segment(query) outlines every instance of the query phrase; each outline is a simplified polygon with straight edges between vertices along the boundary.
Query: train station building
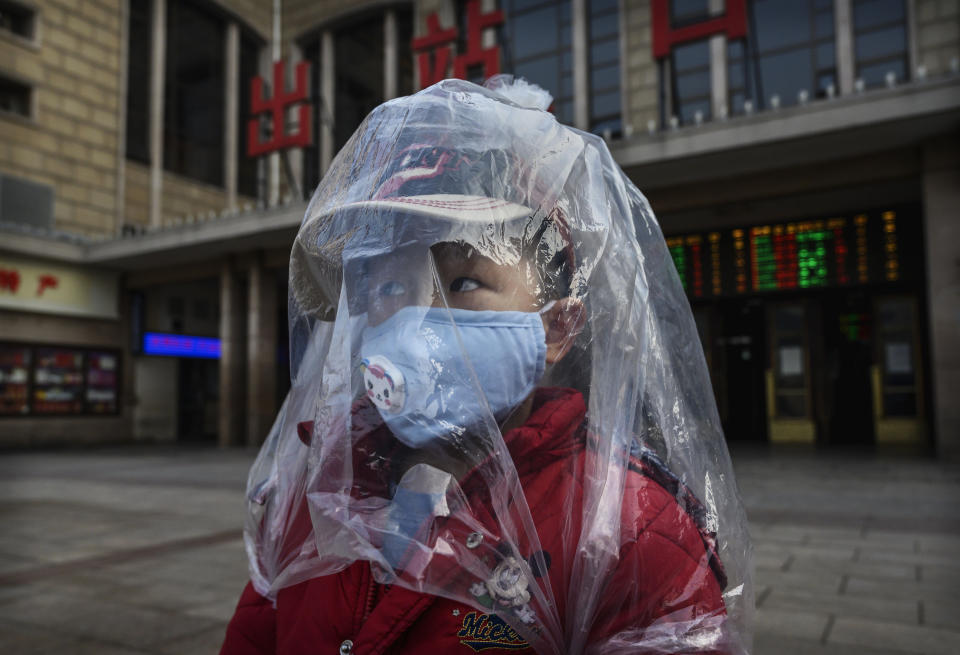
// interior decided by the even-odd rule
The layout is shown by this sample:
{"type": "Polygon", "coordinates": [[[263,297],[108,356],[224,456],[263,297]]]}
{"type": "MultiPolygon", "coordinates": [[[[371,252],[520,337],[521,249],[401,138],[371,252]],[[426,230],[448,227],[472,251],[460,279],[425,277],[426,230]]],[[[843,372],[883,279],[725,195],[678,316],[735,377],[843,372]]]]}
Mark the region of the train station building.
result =
{"type": "Polygon", "coordinates": [[[904,448],[957,458],[960,447],[960,217],[960,0],[418,0],[412,1],[276,0],[0,0],[0,447],[114,441],[215,441],[226,446],[261,442],[289,386],[286,319],[287,258],[310,194],[337,153],[371,108],[452,75],[478,81],[497,71],[522,76],[552,92],[557,120],[603,137],[622,169],[651,200],[695,316],[728,440],[904,448]]]}

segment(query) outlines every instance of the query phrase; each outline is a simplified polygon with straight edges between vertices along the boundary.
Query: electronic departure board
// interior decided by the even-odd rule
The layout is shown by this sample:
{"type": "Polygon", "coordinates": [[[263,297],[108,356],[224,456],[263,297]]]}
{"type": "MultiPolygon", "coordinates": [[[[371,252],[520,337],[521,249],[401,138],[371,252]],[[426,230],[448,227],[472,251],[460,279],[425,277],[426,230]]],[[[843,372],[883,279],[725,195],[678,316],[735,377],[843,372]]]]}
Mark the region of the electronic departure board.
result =
{"type": "Polygon", "coordinates": [[[667,237],[667,244],[685,290],[693,298],[719,297],[732,295],[894,282],[917,279],[922,256],[918,220],[912,221],[911,229],[904,229],[901,211],[885,210],[838,217],[754,226],[706,233],[667,237]]]}

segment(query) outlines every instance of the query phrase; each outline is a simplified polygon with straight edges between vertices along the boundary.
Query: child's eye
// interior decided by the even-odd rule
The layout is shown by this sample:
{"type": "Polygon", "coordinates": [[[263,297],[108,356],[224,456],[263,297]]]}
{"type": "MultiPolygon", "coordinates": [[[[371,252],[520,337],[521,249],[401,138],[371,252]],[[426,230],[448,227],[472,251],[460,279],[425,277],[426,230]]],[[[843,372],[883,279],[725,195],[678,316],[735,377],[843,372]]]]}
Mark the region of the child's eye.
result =
{"type": "Polygon", "coordinates": [[[458,277],[450,284],[450,291],[455,292],[467,292],[475,290],[481,287],[481,283],[474,279],[467,277],[458,277]]]}
{"type": "Polygon", "coordinates": [[[395,281],[389,281],[379,286],[379,294],[382,296],[398,296],[405,293],[405,288],[402,283],[395,281]]]}

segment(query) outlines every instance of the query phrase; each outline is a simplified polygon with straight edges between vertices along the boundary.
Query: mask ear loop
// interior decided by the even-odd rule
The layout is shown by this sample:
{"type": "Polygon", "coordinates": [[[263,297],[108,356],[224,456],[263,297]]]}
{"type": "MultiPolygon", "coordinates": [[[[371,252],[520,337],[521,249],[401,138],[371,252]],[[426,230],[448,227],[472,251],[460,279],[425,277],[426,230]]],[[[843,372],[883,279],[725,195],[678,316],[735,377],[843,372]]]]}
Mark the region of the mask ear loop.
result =
{"type": "Polygon", "coordinates": [[[556,304],[557,300],[553,299],[546,303],[542,308],[538,310],[538,314],[543,315],[549,312],[556,304]]]}

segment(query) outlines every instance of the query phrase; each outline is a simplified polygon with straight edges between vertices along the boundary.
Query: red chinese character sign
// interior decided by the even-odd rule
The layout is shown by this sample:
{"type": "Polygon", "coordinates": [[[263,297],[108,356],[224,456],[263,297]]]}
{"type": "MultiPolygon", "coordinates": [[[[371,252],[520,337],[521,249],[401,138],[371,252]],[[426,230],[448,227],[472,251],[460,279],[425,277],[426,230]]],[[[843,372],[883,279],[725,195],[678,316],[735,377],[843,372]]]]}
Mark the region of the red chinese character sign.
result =
{"type": "MultiPolygon", "coordinates": [[[[22,277],[20,271],[16,269],[12,269],[0,268],[0,292],[4,292],[15,295],[19,293],[22,277]]],[[[37,283],[35,295],[38,297],[43,296],[44,292],[49,289],[57,289],[59,286],[59,277],[51,274],[41,274],[37,276],[37,283]]]]}
{"type": "Polygon", "coordinates": [[[676,45],[703,39],[718,34],[726,34],[727,39],[736,39],[746,37],[747,31],[746,0],[726,0],[726,10],[724,14],[713,18],[677,28],[671,27],[670,0],[651,0],[651,14],[654,57],[658,59],[668,56],[676,45]]]}
{"type": "MultiPolygon", "coordinates": [[[[458,54],[453,61],[453,77],[466,78],[470,66],[483,66],[483,77],[487,77],[500,73],[499,46],[484,48],[482,42],[483,29],[499,26],[505,21],[501,10],[481,14],[480,0],[471,0],[466,4],[467,20],[467,43],[465,52],[458,54]]],[[[438,14],[434,13],[427,16],[427,34],[412,40],[412,50],[417,54],[420,88],[425,88],[447,77],[451,58],[451,44],[457,40],[459,33],[456,27],[445,29],[441,27],[438,14]]]]}
{"type": "Polygon", "coordinates": [[[50,289],[56,289],[59,285],[59,281],[57,276],[45,274],[38,277],[38,284],[36,294],[38,296],[42,296],[45,290],[50,289]]]}
{"type": "Polygon", "coordinates": [[[7,291],[13,294],[16,294],[20,286],[21,278],[19,271],[15,269],[0,269],[0,291],[7,291]]]}
{"type": "Polygon", "coordinates": [[[248,123],[248,156],[253,157],[292,147],[305,147],[310,145],[312,141],[311,133],[310,108],[308,101],[308,86],[309,62],[301,62],[297,64],[295,72],[295,88],[291,91],[286,91],[285,76],[285,62],[281,60],[274,63],[273,76],[273,97],[268,99],[263,96],[263,78],[259,76],[253,78],[251,82],[251,117],[248,123]],[[299,126],[296,132],[288,134],[286,130],[284,115],[287,108],[299,104],[298,120],[299,126]],[[259,114],[270,114],[273,128],[271,138],[264,142],[260,141],[259,114]]]}

